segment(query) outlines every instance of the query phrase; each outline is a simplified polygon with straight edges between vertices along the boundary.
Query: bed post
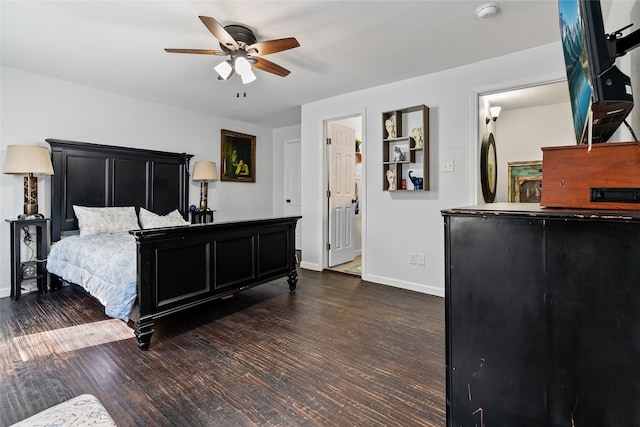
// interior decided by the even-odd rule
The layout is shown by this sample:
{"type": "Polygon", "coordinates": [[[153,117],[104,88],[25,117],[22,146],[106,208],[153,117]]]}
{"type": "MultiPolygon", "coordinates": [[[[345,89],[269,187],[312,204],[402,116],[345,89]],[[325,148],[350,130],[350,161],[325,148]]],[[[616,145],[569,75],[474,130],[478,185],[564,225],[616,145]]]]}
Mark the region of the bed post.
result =
{"type": "MultiPolygon", "coordinates": [[[[290,291],[295,290],[297,286],[298,276],[297,270],[298,260],[297,254],[294,249],[292,264],[293,268],[288,275],[287,283],[288,281],[290,291]]],[[[294,236],[293,242],[293,247],[295,247],[295,237],[294,236]]],[[[295,234],[295,223],[294,228],[293,237],[295,234]]]]}
{"type": "Polygon", "coordinates": [[[154,332],[153,325],[153,318],[147,318],[145,319],[140,319],[134,323],[134,331],[138,342],[138,346],[141,350],[145,351],[149,348],[152,336],[154,332]]]}
{"type": "Polygon", "coordinates": [[[289,289],[292,291],[296,289],[297,285],[298,278],[297,277],[297,270],[294,269],[289,273],[287,281],[289,285],[289,289]]]}

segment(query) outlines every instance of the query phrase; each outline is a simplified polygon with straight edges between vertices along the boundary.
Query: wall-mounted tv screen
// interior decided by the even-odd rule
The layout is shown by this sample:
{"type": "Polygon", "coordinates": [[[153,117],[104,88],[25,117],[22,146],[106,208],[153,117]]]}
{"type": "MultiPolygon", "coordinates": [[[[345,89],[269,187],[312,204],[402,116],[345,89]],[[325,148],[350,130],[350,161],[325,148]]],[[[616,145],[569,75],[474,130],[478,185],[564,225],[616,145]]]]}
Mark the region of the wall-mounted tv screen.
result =
{"type": "Polygon", "coordinates": [[[591,107],[592,90],[589,80],[586,47],[584,40],[584,28],[579,10],[579,4],[577,0],[559,0],[559,12],[561,39],[563,47],[565,64],[570,96],[575,136],[578,143],[582,141],[587,128],[589,114],[591,107]]]}
{"type": "MultiPolygon", "coordinates": [[[[561,36],[573,116],[574,129],[577,144],[606,142],[630,113],[633,107],[633,98],[630,79],[615,66],[615,58],[626,52],[620,52],[616,36],[605,34],[600,3],[598,0],[558,0],[561,36]]],[[[639,33],[635,32],[634,41],[639,33]]]]}

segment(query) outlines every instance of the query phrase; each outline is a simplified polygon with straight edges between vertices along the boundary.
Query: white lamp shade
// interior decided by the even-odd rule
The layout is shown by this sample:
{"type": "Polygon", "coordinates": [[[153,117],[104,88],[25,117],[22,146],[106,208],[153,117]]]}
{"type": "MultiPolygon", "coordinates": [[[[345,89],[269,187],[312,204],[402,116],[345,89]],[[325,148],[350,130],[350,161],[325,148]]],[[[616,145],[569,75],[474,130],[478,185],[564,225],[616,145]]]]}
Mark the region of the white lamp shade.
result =
{"type": "Polygon", "coordinates": [[[9,145],[7,149],[3,173],[8,174],[16,174],[25,175],[31,173],[35,175],[53,175],[54,173],[48,148],[40,146],[28,145],[9,145]]]}
{"type": "Polygon", "coordinates": [[[242,77],[246,73],[251,71],[251,66],[247,59],[242,56],[240,56],[236,58],[235,63],[235,69],[242,77]]]}
{"type": "Polygon", "coordinates": [[[193,171],[192,176],[192,181],[217,181],[218,179],[217,168],[215,162],[207,161],[199,161],[195,162],[193,171]]]}
{"type": "Polygon", "coordinates": [[[221,78],[225,80],[228,78],[233,70],[232,66],[230,65],[228,61],[224,61],[219,64],[215,67],[214,68],[221,78]]]}
{"type": "Polygon", "coordinates": [[[247,84],[252,82],[257,79],[255,75],[251,69],[244,71],[244,74],[241,74],[242,83],[245,84],[247,84]]]}

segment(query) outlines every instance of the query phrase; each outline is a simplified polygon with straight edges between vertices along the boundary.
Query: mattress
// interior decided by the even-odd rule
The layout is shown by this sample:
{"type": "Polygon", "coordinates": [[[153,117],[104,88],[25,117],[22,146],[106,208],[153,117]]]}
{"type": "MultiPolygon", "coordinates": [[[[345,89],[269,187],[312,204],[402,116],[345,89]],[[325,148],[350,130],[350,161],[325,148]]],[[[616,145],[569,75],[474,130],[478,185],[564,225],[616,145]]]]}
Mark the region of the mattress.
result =
{"type": "Polygon", "coordinates": [[[50,251],[47,262],[47,270],[67,282],[79,285],[105,306],[105,314],[111,317],[128,321],[136,296],[136,249],[135,238],[127,232],[83,236],[69,236],[53,244],[50,251]]]}

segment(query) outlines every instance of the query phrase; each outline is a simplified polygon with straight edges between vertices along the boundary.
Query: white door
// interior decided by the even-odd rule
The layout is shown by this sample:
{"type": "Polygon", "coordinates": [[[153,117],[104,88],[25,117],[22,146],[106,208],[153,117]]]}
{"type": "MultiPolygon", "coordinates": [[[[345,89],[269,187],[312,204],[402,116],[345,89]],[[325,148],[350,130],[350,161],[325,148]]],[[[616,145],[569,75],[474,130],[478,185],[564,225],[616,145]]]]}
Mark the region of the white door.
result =
{"type": "Polygon", "coordinates": [[[334,123],[330,124],[329,165],[329,267],[355,260],[354,240],[355,190],[355,130],[334,123]]]}
{"type": "MultiPolygon", "coordinates": [[[[301,216],[301,141],[290,142],[285,144],[285,215],[290,216],[301,216]]],[[[297,224],[295,234],[295,250],[301,249],[301,231],[302,227],[301,223],[302,219],[300,219],[297,224]]]]}

